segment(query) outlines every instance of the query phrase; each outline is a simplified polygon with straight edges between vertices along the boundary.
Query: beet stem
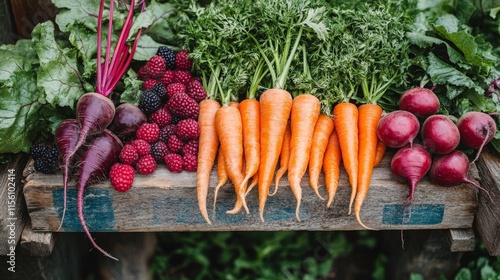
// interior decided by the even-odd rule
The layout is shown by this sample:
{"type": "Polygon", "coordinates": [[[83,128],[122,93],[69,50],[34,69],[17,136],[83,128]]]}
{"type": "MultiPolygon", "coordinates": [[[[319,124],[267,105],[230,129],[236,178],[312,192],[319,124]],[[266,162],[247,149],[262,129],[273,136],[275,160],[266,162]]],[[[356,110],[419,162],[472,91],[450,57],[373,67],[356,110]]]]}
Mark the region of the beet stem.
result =
{"type": "Polygon", "coordinates": [[[469,178],[465,178],[462,180],[466,183],[468,183],[485,192],[488,196],[491,202],[492,201],[493,203],[493,200],[490,193],[485,189],[475,182],[469,179],[469,178]]]}
{"type": "Polygon", "coordinates": [[[486,144],[490,134],[490,128],[486,129],[486,134],[477,152],[475,157],[470,164],[476,163],[475,162],[479,157],[482,152],[483,149],[486,144]]]}

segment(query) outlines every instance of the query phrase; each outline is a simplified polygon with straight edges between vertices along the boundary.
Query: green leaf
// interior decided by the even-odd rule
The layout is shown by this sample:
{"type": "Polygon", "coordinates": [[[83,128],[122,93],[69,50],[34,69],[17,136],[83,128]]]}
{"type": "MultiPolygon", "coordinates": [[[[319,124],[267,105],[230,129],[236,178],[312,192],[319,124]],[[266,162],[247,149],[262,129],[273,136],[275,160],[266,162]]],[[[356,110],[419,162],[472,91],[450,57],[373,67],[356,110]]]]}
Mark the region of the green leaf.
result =
{"type": "Polygon", "coordinates": [[[125,90],[121,93],[120,98],[120,102],[123,103],[131,103],[137,105],[139,104],[139,101],[142,94],[142,90],[141,90],[143,82],[140,80],[132,69],[131,69],[127,72],[127,76],[123,78],[124,82],[125,90]]]}
{"type": "Polygon", "coordinates": [[[36,54],[32,46],[32,42],[27,39],[22,39],[17,41],[15,45],[0,45],[0,82],[7,80],[12,76],[14,72],[21,71],[28,71],[32,70],[36,61],[36,54]]]}
{"type": "Polygon", "coordinates": [[[97,37],[95,33],[83,24],[76,22],[69,25],[69,40],[74,47],[78,50],[78,54],[79,58],[83,65],[82,77],[89,79],[88,78],[95,76],[97,60],[96,56],[97,50],[97,37]]]}
{"type": "Polygon", "coordinates": [[[77,21],[82,23],[89,28],[96,30],[97,22],[97,17],[99,9],[100,0],[73,1],[61,0],[52,0],[52,2],[59,10],[59,11],[55,19],[55,21],[62,32],[69,32],[69,27],[73,22],[77,21]]]}

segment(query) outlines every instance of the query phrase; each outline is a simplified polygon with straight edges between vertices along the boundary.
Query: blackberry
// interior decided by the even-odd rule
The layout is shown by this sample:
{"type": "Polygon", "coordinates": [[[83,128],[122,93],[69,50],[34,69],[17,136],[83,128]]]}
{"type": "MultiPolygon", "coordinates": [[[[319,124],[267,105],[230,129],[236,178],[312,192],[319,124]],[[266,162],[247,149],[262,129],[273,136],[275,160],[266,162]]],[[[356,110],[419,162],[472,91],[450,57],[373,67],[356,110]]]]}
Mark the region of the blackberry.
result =
{"type": "Polygon", "coordinates": [[[155,54],[160,56],[165,60],[166,68],[167,69],[175,69],[176,65],[175,59],[176,57],[176,55],[173,50],[168,47],[164,46],[160,46],[155,54]]]}
{"type": "Polygon", "coordinates": [[[180,117],[175,115],[172,115],[172,119],[171,124],[176,124],[180,122],[183,118],[180,117]]]}
{"type": "Polygon", "coordinates": [[[57,162],[54,162],[52,161],[48,158],[37,158],[39,159],[35,160],[34,166],[36,171],[39,172],[41,172],[47,174],[54,174],[58,169],[57,162]]]}
{"type": "Polygon", "coordinates": [[[59,160],[59,157],[57,148],[54,146],[50,148],[49,147],[48,159],[52,162],[56,163],[57,164],[59,160]]]}
{"type": "Polygon", "coordinates": [[[142,95],[138,106],[144,113],[148,115],[154,112],[160,108],[162,104],[161,101],[160,97],[153,92],[151,91],[144,91],[142,95]]]}
{"type": "Polygon", "coordinates": [[[152,144],[151,145],[151,155],[153,156],[157,163],[162,163],[166,154],[168,150],[168,146],[164,143],[166,142],[158,141],[152,144]]]}
{"type": "Polygon", "coordinates": [[[33,159],[38,160],[36,159],[41,158],[46,157],[49,152],[49,148],[46,144],[38,143],[39,144],[34,144],[31,146],[30,153],[33,158],[33,159]]]}
{"type": "Polygon", "coordinates": [[[167,91],[164,84],[162,83],[157,83],[148,91],[150,91],[157,95],[163,103],[166,99],[167,95],[167,91]]]}

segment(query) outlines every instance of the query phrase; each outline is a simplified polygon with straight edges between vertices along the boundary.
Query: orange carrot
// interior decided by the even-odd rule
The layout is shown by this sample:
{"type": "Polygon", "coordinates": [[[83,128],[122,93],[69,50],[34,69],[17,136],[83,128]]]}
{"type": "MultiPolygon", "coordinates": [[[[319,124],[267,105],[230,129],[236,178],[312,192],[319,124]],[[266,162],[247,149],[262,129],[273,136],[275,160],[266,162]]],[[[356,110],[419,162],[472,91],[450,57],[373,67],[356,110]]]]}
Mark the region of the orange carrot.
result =
{"type": "Polygon", "coordinates": [[[260,152],[259,177],[258,183],[259,213],[261,220],[264,221],[263,215],[265,204],[276,167],[282,146],[283,138],[290,115],[292,104],[292,95],[287,91],[282,89],[274,88],[265,91],[260,97],[260,126],[261,130],[260,137],[260,144],[261,148],[260,152]]]}
{"type": "Polygon", "coordinates": [[[324,199],[319,193],[318,181],[323,163],[324,159],[325,151],[327,147],[329,140],[331,134],[334,129],[334,123],[333,119],[329,116],[325,114],[320,114],[314,128],[313,139],[312,137],[313,143],[311,149],[309,161],[309,168],[310,184],[313,189],[317,195],[320,199],[324,199]]]}
{"type": "Polygon", "coordinates": [[[252,180],[250,184],[249,184],[245,195],[249,195],[247,194],[257,185],[259,176],[258,175],[258,170],[257,172],[253,177],[252,175],[252,180]]]}
{"type": "Polygon", "coordinates": [[[245,176],[242,185],[246,185],[248,180],[257,173],[259,167],[260,157],[260,104],[256,99],[244,99],[239,106],[239,110],[241,115],[243,132],[243,141],[245,165],[245,176]]]}
{"type": "Polygon", "coordinates": [[[276,173],[275,178],[275,187],[273,192],[268,195],[273,196],[277,191],[279,186],[279,182],[284,174],[285,174],[288,168],[288,164],[290,155],[290,146],[291,130],[290,123],[288,122],[283,139],[282,147],[280,155],[280,166],[276,173]]]}
{"type": "Polygon", "coordinates": [[[338,188],[338,184],[340,175],[340,165],[342,157],[337,132],[334,128],[329,138],[327,148],[325,153],[323,165],[323,169],[325,176],[325,184],[328,196],[327,207],[328,209],[333,201],[338,188]]]}
{"type": "Polygon", "coordinates": [[[334,108],[334,117],[335,127],[339,140],[342,156],[343,164],[349,178],[349,182],[351,186],[351,193],[349,207],[349,214],[351,213],[352,205],[356,197],[358,174],[358,107],[352,103],[346,102],[340,102],[334,108]]]}
{"type": "Polygon", "coordinates": [[[217,112],[215,116],[215,127],[220,143],[220,149],[224,156],[225,168],[229,178],[234,186],[237,199],[236,205],[234,209],[227,212],[227,213],[232,214],[238,213],[242,205],[248,214],[249,211],[245,199],[245,188],[242,188],[243,174],[243,153],[242,126],[241,117],[238,109],[233,106],[222,106],[217,112]]]}
{"type": "Polygon", "coordinates": [[[385,153],[386,147],[386,146],[382,141],[378,140],[377,142],[376,155],[374,165],[374,167],[378,165],[381,161],[382,160],[385,153]]]}
{"type": "Polygon", "coordinates": [[[225,167],[225,163],[223,154],[220,148],[218,153],[217,160],[217,166],[218,182],[215,188],[214,196],[213,209],[214,214],[215,212],[215,208],[219,189],[226,184],[228,180],[228,176],[225,167]]]}
{"type": "Polygon", "coordinates": [[[291,129],[290,152],[290,157],[288,167],[288,181],[296,200],[296,217],[300,222],[299,211],[301,201],[302,191],[300,184],[301,180],[307,169],[312,143],[315,125],[319,116],[320,108],[320,102],[318,98],[310,94],[301,94],[293,99],[290,123],[291,129]]]}
{"type": "Polygon", "coordinates": [[[354,208],[354,212],[357,220],[362,226],[368,229],[372,229],[362,223],[360,216],[360,211],[369,189],[373,169],[376,155],[377,144],[378,140],[376,132],[377,126],[382,113],[382,109],[379,105],[373,104],[363,104],[358,108],[359,112],[359,153],[358,160],[359,164],[358,175],[358,184],[354,208]]]}

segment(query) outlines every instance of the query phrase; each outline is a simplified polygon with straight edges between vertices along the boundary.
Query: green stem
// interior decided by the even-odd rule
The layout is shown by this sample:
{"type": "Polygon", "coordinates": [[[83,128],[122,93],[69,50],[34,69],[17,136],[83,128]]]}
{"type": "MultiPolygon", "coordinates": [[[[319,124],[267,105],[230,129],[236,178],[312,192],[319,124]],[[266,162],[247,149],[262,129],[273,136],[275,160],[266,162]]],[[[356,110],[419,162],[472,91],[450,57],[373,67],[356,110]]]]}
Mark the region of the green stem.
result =
{"type": "MultiPolygon", "coordinates": [[[[286,58],[287,56],[287,61],[280,74],[275,84],[275,88],[284,89],[290,67],[292,62],[294,58],[295,53],[298,47],[300,42],[303,29],[303,28],[304,27],[300,26],[299,32],[296,38],[292,49],[290,53],[285,55],[286,58]]],[[[286,37],[291,37],[290,33],[286,37]]]]}

